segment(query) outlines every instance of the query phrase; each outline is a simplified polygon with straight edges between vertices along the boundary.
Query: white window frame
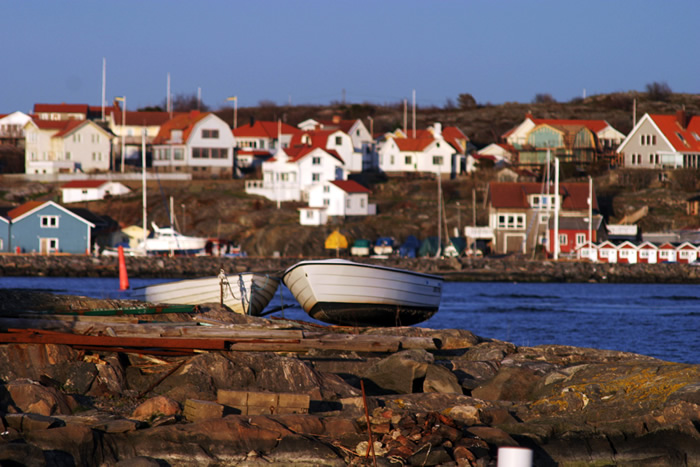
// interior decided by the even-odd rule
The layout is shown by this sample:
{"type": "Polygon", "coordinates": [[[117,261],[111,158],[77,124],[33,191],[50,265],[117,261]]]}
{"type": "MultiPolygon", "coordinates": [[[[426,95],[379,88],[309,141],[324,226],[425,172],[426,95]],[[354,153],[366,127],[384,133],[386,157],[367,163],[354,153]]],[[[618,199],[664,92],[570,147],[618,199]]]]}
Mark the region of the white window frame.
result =
{"type": "Polygon", "coordinates": [[[40,218],[40,228],[48,228],[55,229],[59,228],[59,223],[60,217],[56,215],[41,215],[40,218]]]}
{"type": "Polygon", "coordinates": [[[582,233],[577,233],[576,236],[575,241],[577,246],[579,246],[585,243],[586,243],[586,234],[582,233]]]}

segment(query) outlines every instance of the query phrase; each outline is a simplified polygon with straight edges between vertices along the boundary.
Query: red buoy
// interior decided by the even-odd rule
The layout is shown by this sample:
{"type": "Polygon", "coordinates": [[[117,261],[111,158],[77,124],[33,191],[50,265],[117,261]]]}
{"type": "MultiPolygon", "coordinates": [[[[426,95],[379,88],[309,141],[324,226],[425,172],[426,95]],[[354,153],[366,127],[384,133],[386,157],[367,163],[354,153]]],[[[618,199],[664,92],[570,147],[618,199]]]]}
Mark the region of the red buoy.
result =
{"type": "Polygon", "coordinates": [[[123,246],[119,245],[118,248],[119,268],[120,290],[125,290],[129,289],[129,282],[126,267],[123,246]]]}

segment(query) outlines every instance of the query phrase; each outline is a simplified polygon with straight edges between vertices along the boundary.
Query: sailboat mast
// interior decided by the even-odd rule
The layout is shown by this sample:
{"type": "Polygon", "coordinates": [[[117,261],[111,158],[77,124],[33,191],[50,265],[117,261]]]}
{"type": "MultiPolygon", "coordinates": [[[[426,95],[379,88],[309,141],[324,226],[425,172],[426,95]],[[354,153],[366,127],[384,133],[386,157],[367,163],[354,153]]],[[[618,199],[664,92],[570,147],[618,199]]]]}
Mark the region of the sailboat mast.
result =
{"type": "Polygon", "coordinates": [[[555,173],[554,196],[554,235],[553,243],[554,247],[553,254],[553,259],[558,260],[560,246],[559,237],[559,211],[560,207],[559,194],[559,160],[556,156],[554,159],[555,173]]]}
{"type": "Polygon", "coordinates": [[[146,128],[145,125],[142,129],[142,210],[143,232],[143,240],[144,250],[146,250],[147,230],[147,197],[146,174],[146,128]]]}

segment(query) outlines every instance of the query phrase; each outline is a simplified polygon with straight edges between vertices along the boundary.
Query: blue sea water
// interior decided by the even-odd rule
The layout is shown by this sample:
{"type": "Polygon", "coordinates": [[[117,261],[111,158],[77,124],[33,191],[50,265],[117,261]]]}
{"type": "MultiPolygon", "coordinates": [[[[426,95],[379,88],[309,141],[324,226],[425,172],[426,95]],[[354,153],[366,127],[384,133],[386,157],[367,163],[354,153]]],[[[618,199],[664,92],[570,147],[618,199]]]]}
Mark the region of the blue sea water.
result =
{"type": "MultiPolygon", "coordinates": [[[[463,328],[483,337],[508,341],[521,346],[556,344],[633,352],[675,362],[700,364],[700,285],[636,284],[565,284],[446,282],[444,287],[440,310],[429,320],[418,326],[438,329],[449,328],[463,328]]],[[[98,298],[130,298],[130,291],[120,291],[118,278],[1,277],[0,288],[27,288],[55,293],[82,295],[98,298]]],[[[322,324],[308,317],[298,305],[289,291],[283,286],[270,304],[269,308],[291,303],[296,305],[270,315],[322,324]]],[[[129,279],[132,288],[168,281],[149,279],[129,279]]]]}

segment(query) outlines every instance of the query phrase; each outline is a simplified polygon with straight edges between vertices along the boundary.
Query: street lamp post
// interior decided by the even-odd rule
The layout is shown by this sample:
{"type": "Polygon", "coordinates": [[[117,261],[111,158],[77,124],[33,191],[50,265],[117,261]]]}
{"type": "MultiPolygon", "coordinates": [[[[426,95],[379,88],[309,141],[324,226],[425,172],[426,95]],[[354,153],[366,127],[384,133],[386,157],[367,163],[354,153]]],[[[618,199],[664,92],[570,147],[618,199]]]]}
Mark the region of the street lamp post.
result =
{"type": "Polygon", "coordinates": [[[124,173],[125,153],[125,143],[126,133],[125,126],[126,104],[127,106],[126,95],[121,97],[116,97],[116,100],[123,102],[122,117],[121,140],[121,172],[124,173]]]}
{"type": "Polygon", "coordinates": [[[233,129],[237,129],[237,96],[233,96],[228,98],[227,97],[227,101],[233,101],[234,103],[233,123],[233,129]]]}

